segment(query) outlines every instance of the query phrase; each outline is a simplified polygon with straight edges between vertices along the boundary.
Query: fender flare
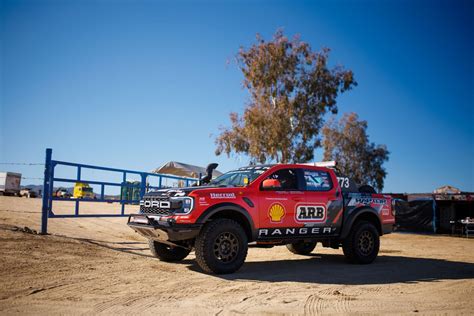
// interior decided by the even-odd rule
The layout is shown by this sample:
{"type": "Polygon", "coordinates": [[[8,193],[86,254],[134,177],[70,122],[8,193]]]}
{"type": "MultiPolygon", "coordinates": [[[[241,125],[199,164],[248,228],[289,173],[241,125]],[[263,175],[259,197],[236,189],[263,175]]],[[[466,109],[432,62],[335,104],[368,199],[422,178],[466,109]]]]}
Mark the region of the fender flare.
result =
{"type": "Polygon", "coordinates": [[[220,212],[225,211],[231,211],[236,212],[244,216],[249,224],[251,233],[252,239],[255,240],[257,233],[253,220],[251,216],[247,210],[241,206],[236,204],[226,202],[228,203],[220,203],[212,206],[205,210],[199,217],[195,223],[203,224],[207,222],[212,216],[220,212]]]}
{"type": "Polygon", "coordinates": [[[366,214],[370,214],[374,215],[377,219],[377,227],[376,227],[380,234],[381,236],[382,234],[382,228],[379,213],[374,209],[370,207],[366,206],[362,206],[362,207],[355,209],[350,213],[348,217],[344,219],[342,227],[342,229],[340,237],[342,239],[346,238],[349,233],[355,222],[361,215],[366,214]]]}

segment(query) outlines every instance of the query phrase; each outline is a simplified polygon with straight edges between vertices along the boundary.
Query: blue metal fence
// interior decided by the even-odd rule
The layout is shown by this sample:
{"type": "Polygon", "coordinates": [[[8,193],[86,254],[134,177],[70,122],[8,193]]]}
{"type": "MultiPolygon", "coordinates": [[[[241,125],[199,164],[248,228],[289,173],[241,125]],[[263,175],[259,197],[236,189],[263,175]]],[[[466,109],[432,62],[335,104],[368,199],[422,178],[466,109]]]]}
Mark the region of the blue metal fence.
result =
{"type": "Polygon", "coordinates": [[[104,167],[54,160],[52,158],[52,149],[48,148],[46,151],[46,156],[43,188],[42,209],[41,234],[47,234],[48,218],[68,218],[91,217],[120,217],[125,216],[125,204],[137,204],[139,200],[129,199],[124,199],[122,195],[122,188],[126,187],[139,189],[141,199],[146,192],[151,189],[163,188],[163,179],[168,179],[182,181],[188,186],[198,181],[198,179],[137,171],[104,167]],[[95,185],[99,185],[101,189],[100,195],[93,199],[89,198],[85,199],[73,199],[53,196],[54,185],[55,181],[66,183],[85,183],[95,185]],[[121,209],[120,214],[80,214],[80,202],[117,202],[121,204],[121,209]],[[100,170],[122,174],[123,183],[87,180],[82,178],[82,173],[83,169],[100,170]],[[74,214],[55,214],[53,208],[53,201],[75,201],[74,214]],[[55,178],[55,167],[60,166],[76,167],[76,178],[55,178]],[[106,186],[119,187],[121,192],[119,200],[105,198],[104,190],[106,186]],[[139,184],[127,183],[127,175],[139,175],[141,180],[139,184]],[[156,177],[158,180],[158,186],[151,186],[147,184],[148,177],[156,177]]]}

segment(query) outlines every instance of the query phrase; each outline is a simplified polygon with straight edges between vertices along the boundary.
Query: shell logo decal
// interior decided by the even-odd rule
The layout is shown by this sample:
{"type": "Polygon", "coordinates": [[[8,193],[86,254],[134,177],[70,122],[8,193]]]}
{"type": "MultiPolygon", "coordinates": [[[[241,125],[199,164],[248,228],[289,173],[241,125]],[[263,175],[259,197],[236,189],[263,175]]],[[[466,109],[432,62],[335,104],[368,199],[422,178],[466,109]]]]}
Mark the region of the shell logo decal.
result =
{"type": "Polygon", "coordinates": [[[282,204],[278,203],[273,203],[269,209],[269,217],[272,223],[273,222],[281,222],[283,217],[284,217],[286,212],[284,207],[282,204]]]}

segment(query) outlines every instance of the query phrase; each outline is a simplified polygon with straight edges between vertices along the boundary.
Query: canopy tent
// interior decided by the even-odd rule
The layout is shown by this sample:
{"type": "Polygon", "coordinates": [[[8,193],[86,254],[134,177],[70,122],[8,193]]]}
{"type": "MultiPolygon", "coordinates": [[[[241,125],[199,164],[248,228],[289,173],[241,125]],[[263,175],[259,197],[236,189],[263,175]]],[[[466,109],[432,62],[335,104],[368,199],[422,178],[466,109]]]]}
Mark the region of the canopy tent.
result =
{"type": "MultiPolygon", "coordinates": [[[[166,163],[162,166],[150,172],[155,173],[168,174],[172,175],[185,177],[198,178],[200,174],[203,176],[207,175],[206,167],[202,167],[183,163],[179,162],[171,161],[166,163]]],[[[213,174],[213,178],[220,176],[222,173],[214,169],[213,174]]]]}
{"type": "Polygon", "coordinates": [[[457,188],[452,186],[446,185],[447,186],[443,186],[434,190],[433,193],[438,194],[460,194],[461,192],[462,191],[457,188]]]}

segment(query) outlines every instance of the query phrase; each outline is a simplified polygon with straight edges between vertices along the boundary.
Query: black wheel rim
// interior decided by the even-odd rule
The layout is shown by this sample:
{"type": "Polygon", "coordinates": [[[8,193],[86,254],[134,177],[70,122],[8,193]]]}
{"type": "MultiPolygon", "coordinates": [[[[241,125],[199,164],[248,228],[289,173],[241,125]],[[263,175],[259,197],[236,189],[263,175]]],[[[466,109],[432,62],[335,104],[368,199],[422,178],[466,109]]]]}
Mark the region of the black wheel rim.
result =
{"type": "Polygon", "coordinates": [[[374,249],[375,245],[375,241],[374,237],[372,233],[368,231],[363,231],[360,235],[358,240],[358,244],[360,252],[364,255],[370,255],[374,249]]]}
{"type": "Polygon", "coordinates": [[[219,235],[216,239],[214,243],[214,255],[219,261],[227,263],[233,261],[237,256],[239,249],[239,245],[238,238],[233,233],[229,232],[224,232],[219,235]]]}

